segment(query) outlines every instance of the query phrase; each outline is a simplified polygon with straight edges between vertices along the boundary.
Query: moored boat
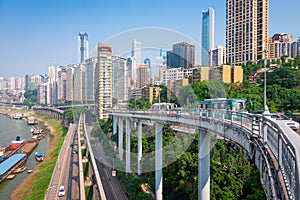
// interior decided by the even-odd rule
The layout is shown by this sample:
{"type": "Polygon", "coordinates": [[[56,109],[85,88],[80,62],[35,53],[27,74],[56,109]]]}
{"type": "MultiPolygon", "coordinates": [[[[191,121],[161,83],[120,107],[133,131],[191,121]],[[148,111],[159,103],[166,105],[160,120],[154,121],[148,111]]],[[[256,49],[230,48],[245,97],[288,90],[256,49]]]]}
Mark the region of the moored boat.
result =
{"type": "Polygon", "coordinates": [[[35,152],[35,159],[40,162],[42,162],[44,160],[43,155],[41,152],[35,152]]]}
{"type": "Polygon", "coordinates": [[[42,128],[41,130],[38,126],[36,127],[31,128],[31,131],[33,135],[43,134],[47,134],[46,133],[42,128]]]}
{"type": "Polygon", "coordinates": [[[8,180],[10,180],[14,178],[16,176],[13,174],[11,175],[9,175],[5,178],[8,180]]]}
{"type": "Polygon", "coordinates": [[[19,135],[18,137],[17,135],[16,140],[11,141],[12,144],[21,144],[25,142],[25,139],[21,140],[19,135]]]}
{"type": "Polygon", "coordinates": [[[24,172],[27,168],[26,166],[21,166],[23,167],[18,168],[13,172],[15,173],[20,173],[24,172]]]}

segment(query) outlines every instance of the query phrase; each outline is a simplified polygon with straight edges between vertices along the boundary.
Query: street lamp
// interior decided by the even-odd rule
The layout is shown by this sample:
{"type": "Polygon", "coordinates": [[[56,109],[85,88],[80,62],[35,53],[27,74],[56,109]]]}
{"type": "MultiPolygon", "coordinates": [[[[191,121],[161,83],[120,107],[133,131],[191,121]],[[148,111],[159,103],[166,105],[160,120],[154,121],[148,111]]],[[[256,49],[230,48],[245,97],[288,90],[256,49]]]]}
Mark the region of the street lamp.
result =
{"type": "MultiPolygon", "coordinates": [[[[265,67],[264,72],[264,110],[263,114],[270,114],[266,101],[267,101],[266,90],[266,75],[267,67],[265,67]]],[[[266,55],[268,51],[269,50],[264,50],[265,54],[266,55]]]]}

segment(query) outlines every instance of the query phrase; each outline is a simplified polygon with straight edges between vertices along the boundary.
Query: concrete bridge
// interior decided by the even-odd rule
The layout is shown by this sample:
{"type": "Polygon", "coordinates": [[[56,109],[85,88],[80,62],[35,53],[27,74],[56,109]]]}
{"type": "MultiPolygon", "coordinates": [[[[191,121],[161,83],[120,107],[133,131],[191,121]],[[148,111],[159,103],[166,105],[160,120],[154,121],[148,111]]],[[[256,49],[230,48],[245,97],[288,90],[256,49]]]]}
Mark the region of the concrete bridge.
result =
{"type": "MultiPolygon", "coordinates": [[[[210,152],[210,132],[216,134],[220,137],[225,138],[241,146],[254,161],[260,173],[261,182],[268,199],[291,199],[300,200],[300,136],[287,126],[273,119],[266,117],[244,113],[240,113],[216,110],[190,111],[181,111],[181,115],[166,115],[159,113],[154,113],[150,114],[146,112],[122,110],[111,110],[110,114],[113,116],[113,134],[119,134],[118,149],[121,159],[123,156],[123,129],[126,129],[126,143],[130,144],[130,135],[132,131],[132,124],[136,124],[138,136],[137,171],[139,174],[143,172],[141,165],[141,160],[143,156],[142,147],[142,126],[155,124],[155,136],[156,142],[155,161],[156,199],[162,199],[162,172],[163,168],[162,163],[162,128],[164,124],[169,124],[173,127],[178,127],[176,131],[180,131],[181,127],[187,126],[182,133],[189,134],[189,129],[199,131],[199,154],[198,159],[199,163],[198,176],[198,199],[209,199],[210,193],[210,173],[209,168],[210,152]]],[[[59,120],[63,118],[63,111],[55,108],[39,107],[35,107],[34,112],[59,120]]],[[[131,168],[130,149],[130,145],[125,145],[126,172],[135,171],[131,168]]]]}
{"type": "Polygon", "coordinates": [[[37,114],[43,115],[43,116],[57,120],[62,120],[64,116],[64,111],[56,108],[48,107],[43,107],[35,106],[34,108],[33,106],[33,111],[37,114]]]}
{"type": "MultiPolygon", "coordinates": [[[[210,132],[214,133],[235,143],[242,147],[254,161],[259,170],[262,184],[268,199],[295,199],[300,200],[300,179],[299,175],[300,153],[300,136],[287,126],[271,118],[244,113],[240,113],[216,110],[204,110],[199,113],[195,111],[183,112],[179,115],[167,115],[160,113],[149,114],[148,112],[136,112],[124,110],[112,110],[110,114],[113,116],[113,134],[118,134],[118,149],[120,158],[123,158],[123,129],[126,129],[126,144],[130,144],[130,136],[133,122],[137,123],[138,139],[138,150],[137,169],[138,173],[142,173],[141,165],[142,151],[142,131],[143,121],[146,125],[150,121],[155,124],[155,159],[156,199],[162,199],[162,180],[162,172],[163,168],[162,163],[162,128],[164,124],[177,125],[191,127],[199,131],[199,153],[198,160],[199,164],[198,173],[198,199],[209,199],[210,193],[210,132]],[[126,122],[124,127],[124,121],[126,122]]],[[[126,145],[125,155],[126,161],[126,171],[131,172],[130,145],[126,145]]]]}

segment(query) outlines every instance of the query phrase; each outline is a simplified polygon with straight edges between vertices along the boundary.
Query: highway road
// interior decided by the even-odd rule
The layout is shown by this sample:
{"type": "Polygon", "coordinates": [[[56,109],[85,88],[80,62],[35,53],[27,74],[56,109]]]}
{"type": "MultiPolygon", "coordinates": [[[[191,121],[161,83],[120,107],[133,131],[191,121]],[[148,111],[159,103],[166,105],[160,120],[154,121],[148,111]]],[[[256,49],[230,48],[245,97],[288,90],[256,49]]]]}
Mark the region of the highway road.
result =
{"type": "MultiPolygon", "coordinates": [[[[78,125],[71,124],[67,133],[63,144],[56,163],[48,189],[47,188],[45,199],[50,200],[54,200],[59,199],[63,200],[68,199],[79,199],[79,194],[78,171],[78,156],[72,154],[73,147],[70,146],[74,141],[75,129],[78,125]],[[63,185],[65,188],[65,197],[58,197],[58,188],[63,185]]],[[[78,148],[78,145],[74,145],[74,148],[78,148]]]]}
{"type": "Polygon", "coordinates": [[[127,200],[128,198],[124,191],[124,190],[121,184],[117,178],[112,176],[112,168],[108,167],[109,165],[108,166],[103,164],[107,159],[103,149],[101,143],[98,139],[91,137],[90,133],[91,127],[88,127],[87,130],[90,137],[90,141],[93,151],[94,155],[100,175],[101,179],[107,199],[112,200],[127,200]]]}
{"type": "Polygon", "coordinates": [[[68,184],[70,187],[68,195],[69,199],[75,200],[80,199],[79,178],[79,164],[78,160],[79,160],[78,152],[79,148],[78,145],[78,134],[74,133],[73,144],[71,149],[72,152],[70,164],[69,182],[68,184]],[[73,153],[73,150],[76,150],[77,153],[73,153]]]}

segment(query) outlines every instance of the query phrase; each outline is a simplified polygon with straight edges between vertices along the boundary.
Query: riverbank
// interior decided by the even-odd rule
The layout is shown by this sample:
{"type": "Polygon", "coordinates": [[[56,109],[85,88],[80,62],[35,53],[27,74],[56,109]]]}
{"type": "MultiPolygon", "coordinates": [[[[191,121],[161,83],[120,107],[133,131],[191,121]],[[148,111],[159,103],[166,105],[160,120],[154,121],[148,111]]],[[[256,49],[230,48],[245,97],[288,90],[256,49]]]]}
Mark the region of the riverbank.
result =
{"type": "Polygon", "coordinates": [[[11,200],[18,199],[44,199],[44,192],[47,190],[57,158],[58,153],[62,144],[63,139],[66,132],[61,125],[59,121],[48,119],[42,116],[34,115],[33,111],[27,110],[3,109],[1,107],[0,112],[2,114],[7,114],[12,115],[16,113],[21,113],[27,116],[31,116],[37,118],[39,122],[44,124],[50,132],[53,137],[49,147],[45,156],[44,162],[36,166],[33,173],[31,174],[21,182],[14,191],[11,196],[11,200]]]}

